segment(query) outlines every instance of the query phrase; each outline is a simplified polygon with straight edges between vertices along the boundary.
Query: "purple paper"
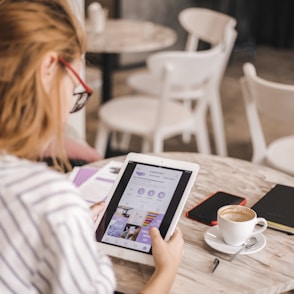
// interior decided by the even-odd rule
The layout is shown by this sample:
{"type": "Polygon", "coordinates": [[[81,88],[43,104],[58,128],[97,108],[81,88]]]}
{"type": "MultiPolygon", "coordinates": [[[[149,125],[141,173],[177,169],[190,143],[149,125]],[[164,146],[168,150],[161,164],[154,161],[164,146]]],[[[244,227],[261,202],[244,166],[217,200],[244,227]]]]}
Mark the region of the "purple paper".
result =
{"type": "Polygon", "coordinates": [[[100,169],[96,168],[89,168],[83,167],[81,168],[80,168],[75,177],[73,181],[73,182],[78,188],[82,184],[94,174],[100,169]]]}

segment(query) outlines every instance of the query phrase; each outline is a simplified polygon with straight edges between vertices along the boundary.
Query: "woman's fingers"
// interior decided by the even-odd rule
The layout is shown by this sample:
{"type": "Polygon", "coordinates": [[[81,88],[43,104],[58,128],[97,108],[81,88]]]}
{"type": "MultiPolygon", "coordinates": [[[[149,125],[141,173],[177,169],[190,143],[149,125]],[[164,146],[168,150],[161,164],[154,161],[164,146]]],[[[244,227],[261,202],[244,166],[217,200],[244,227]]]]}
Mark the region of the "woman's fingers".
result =
{"type": "Polygon", "coordinates": [[[105,202],[103,201],[99,202],[98,202],[90,206],[91,213],[94,221],[95,222],[99,214],[103,209],[105,205],[105,202]]]}

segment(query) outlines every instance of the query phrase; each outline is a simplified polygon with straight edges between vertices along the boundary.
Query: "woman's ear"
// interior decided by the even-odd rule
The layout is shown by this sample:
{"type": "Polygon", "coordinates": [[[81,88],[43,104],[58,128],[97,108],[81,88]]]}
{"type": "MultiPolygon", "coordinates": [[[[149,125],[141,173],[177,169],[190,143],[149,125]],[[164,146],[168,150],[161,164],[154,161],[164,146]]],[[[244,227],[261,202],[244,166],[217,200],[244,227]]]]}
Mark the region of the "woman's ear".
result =
{"type": "Polygon", "coordinates": [[[41,64],[40,72],[41,76],[41,80],[44,88],[46,92],[49,92],[50,89],[52,84],[53,78],[57,69],[56,64],[57,66],[58,60],[58,55],[56,52],[52,51],[49,51],[43,58],[41,64]]]}

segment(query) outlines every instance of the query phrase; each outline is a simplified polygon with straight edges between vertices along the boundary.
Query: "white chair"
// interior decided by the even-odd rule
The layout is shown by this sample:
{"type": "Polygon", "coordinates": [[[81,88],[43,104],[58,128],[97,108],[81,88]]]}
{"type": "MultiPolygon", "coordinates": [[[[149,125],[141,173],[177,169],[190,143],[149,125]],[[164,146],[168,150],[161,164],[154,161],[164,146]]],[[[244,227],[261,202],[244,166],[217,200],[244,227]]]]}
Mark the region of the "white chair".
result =
{"type": "Polygon", "coordinates": [[[157,79],[161,81],[160,98],[148,95],[137,95],[118,97],[114,98],[100,107],[99,114],[99,126],[96,139],[96,149],[100,154],[105,155],[106,147],[109,135],[114,132],[120,132],[124,134],[135,135],[139,136],[143,139],[142,152],[161,152],[164,148],[164,140],[171,137],[181,134],[187,130],[196,136],[198,151],[202,153],[210,153],[210,147],[206,123],[207,103],[207,99],[200,99],[193,110],[184,106],[179,102],[170,99],[170,95],[171,89],[177,88],[181,89],[185,88],[189,88],[192,96],[194,87],[197,91],[199,84],[203,85],[204,92],[209,88],[210,80],[215,66],[219,61],[219,54],[221,54],[221,46],[206,51],[198,52],[173,51],[156,53],[148,57],[147,61],[147,65],[150,71],[157,79]]]}
{"type": "MultiPolygon", "coordinates": [[[[227,150],[224,127],[220,95],[220,84],[222,80],[237,34],[234,28],[236,24],[236,20],[230,16],[211,10],[203,8],[188,8],[180,12],[179,16],[179,20],[184,29],[188,32],[188,36],[185,49],[187,51],[193,51],[197,50],[199,40],[205,41],[213,47],[222,43],[222,54],[219,55],[220,61],[213,72],[213,79],[210,85],[209,91],[206,91],[209,101],[209,106],[211,114],[212,124],[217,154],[227,156],[227,150]]],[[[158,95],[161,86],[159,81],[149,72],[133,74],[127,80],[129,86],[139,92],[145,93],[153,95],[158,95]]],[[[192,104],[191,100],[198,99],[203,95],[202,87],[199,83],[198,92],[194,91],[195,96],[191,98],[190,91],[187,87],[188,99],[181,89],[181,97],[177,88],[171,91],[171,98],[183,100],[188,107],[192,104]]]]}
{"type": "Polygon", "coordinates": [[[265,126],[261,124],[260,114],[264,115],[269,118],[273,119],[277,123],[286,122],[294,125],[294,85],[289,85],[268,81],[257,76],[255,68],[251,63],[246,63],[243,67],[244,76],[240,79],[242,92],[244,100],[253,147],[253,152],[252,161],[256,163],[265,164],[294,176],[294,135],[291,135],[279,138],[273,141],[268,144],[266,140],[265,132],[265,126]]]}

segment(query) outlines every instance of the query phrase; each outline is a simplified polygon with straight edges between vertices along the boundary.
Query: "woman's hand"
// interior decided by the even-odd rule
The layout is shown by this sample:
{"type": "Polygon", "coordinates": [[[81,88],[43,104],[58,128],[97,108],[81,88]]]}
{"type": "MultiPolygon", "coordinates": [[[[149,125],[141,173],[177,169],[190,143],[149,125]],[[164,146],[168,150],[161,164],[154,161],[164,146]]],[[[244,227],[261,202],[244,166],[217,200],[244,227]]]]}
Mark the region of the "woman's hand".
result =
{"type": "Polygon", "coordinates": [[[168,293],[171,287],[180,264],[183,256],[184,250],[184,242],[181,231],[177,226],[174,233],[168,242],[163,240],[158,229],[154,227],[149,229],[149,233],[151,237],[152,243],[152,253],[154,260],[155,266],[155,270],[153,274],[150,279],[140,293],[168,293]]]}
{"type": "Polygon", "coordinates": [[[156,269],[161,270],[167,269],[172,270],[176,273],[181,261],[184,252],[183,247],[184,243],[181,231],[178,227],[175,230],[169,241],[164,241],[161,236],[159,231],[156,227],[152,227],[149,232],[152,240],[152,253],[154,260],[156,269]]]}
{"type": "Polygon", "coordinates": [[[103,209],[105,205],[105,202],[103,201],[99,202],[98,202],[90,206],[91,213],[93,218],[94,223],[95,222],[99,214],[103,209]]]}

